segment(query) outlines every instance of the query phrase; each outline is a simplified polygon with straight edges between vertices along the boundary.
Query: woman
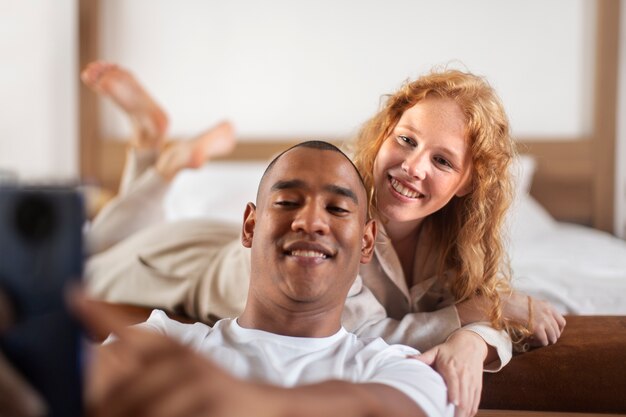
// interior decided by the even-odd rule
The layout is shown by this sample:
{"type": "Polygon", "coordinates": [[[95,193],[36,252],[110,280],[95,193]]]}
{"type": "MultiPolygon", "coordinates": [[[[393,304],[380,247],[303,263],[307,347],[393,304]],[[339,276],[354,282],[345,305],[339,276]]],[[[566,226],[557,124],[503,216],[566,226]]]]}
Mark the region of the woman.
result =
{"type": "MultiPolygon", "coordinates": [[[[474,322],[489,322],[494,329],[507,328],[511,333],[523,336],[533,335],[537,342],[544,345],[556,342],[566,322],[550,305],[510,291],[509,284],[510,273],[502,240],[501,228],[513,193],[508,167],[515,154],[507,118],[500,100],[486,81],[479,77],[458,71],[435,71],[405,85],[396,93],[388,97],[381,111],[364,125],[355,143],[354,159],[371,193],[373,214],[379,221],[379,233],[374,260],[360,269],[364,284],[384,306],[386,315],[397,320],[386,324],[384,318],[372,325],[388,340],[399,341],[396,333],[410,334],[410,327],[438,320],[439,324],[429,335],[438,342],[446,341],[437,352],[447,364],[440,370],[447,381],[454,380],[453,374],[474,374],[474,381],[465,385],[480,388],[480,360],[465,345],[446,338],[459,326],[474,322]],[[425,311],[431,313],[421,319],[415,314],[425,311]]],[[[498,346],[498,337],[486,328],[473,329],[491,346],[498,346]]],[[[479,392],[460,393],[452,388],[452,401],[460,395],[477,407],[479,392]]],[[[347,327],[358,327],[368,324],[356,313],[347,327]]]]}
{"type": "MultiPolygon", "coordinates": [[[[391,343],[403,342],[426,352],[419,357],[440,371],[449,386],[450,400],[458,405],[459,415],[475,414],[480,396],[483,364],[498,359],[492,369],[497,370],[510,359],[510,342],[501,328],[516,329],[524,335],[532,333],[543,344],[556,342],[565,320],[548,305],[509,291],[508,274],[500,233],[503,217],[510,200],[511,188],[507,167],[515,154],[503,108],[490,86],[477,76],[454,71],[443,71],[420,78],[389,97],[383,109],[363,127],[356,142],[355,158],[373,198],[372,213],[381,224],[374,263],[364,266],[346,304],[344,325],[358,334],[382,336],[391,343]]],[[[239,314],[245,298],[248,256],[237,240],[238,230],[230,230],[204,219],[174,224],[163,224],[136,231],[128,227],[112,239],[93,238],[97,252],[111,244],[116,245],[92,258],[87,267],[89,285],[96,296],[118,302],[131,302],[177,310],[204,321],[239,314]]],[[[97,62],[84,71],[83,80],[94,89],[110,97],[129,114],[141,139],[150,144],[153,157],[139,170],[126,170],[133,192],[122,195],[96,218],[92,232],[120,230],[113,218],[146,220],[139,202],[163,195],[168,180],[181,168],[214,156],[201,150],[200,157],[179,159],[185,163],[172,165],[168,175],[159,172],[159,160],[170,160],[166,151],[182,145],[161,146],[165,129],[159,129],[162,112],[129,73],[117,67],[97,62]]],[[[207,143],[233,143],[232,135],[209,132],[207,143]]],[[[136,165],[138,144],[134,146],[130,161],[136,165]]],[[[152,206],[160,207],[159,201],[149,200],[152,206]]]]}

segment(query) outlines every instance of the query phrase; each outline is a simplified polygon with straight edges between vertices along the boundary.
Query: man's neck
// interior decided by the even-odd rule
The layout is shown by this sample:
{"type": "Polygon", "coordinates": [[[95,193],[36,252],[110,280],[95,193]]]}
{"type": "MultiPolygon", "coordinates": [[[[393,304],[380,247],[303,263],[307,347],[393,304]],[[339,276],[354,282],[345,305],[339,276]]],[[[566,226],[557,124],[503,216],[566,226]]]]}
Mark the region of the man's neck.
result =
{"type": "Polygon", "coordinates": [[[272,333],[286,336],[318,338],[332,336],[341,328],[341,314],[343,306],[335,311],[324,309],[309,311],[296,310],[275,306],[268,308],[260,303],[256,303],[249,299],[243,312],[236,321],[241,327],[266,331],[272,333]]]}

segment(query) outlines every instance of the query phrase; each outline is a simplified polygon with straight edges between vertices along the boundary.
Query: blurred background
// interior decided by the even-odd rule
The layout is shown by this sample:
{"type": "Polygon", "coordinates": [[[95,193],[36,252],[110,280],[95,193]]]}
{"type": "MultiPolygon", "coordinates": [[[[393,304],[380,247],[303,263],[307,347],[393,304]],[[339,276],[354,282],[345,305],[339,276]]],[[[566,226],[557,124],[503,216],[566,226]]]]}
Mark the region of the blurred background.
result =
{"type": "Polygon", "coordinates": [[[0,176],[16,175],[25,180],[93,180],[93,156],[82,155],[92,135],[112,142],[129,136],[130,127],[120,113],[107,102],[94,101],[80,88],[78,72],[85,62],[97,58],[114,61],[132,70],[170,115],[172,136],[189,137],[225,117],[233,122],[242,141],[285,140],[314,137],[335,140],[353,137],[359,125],[377,110],[382,96],[397,89],[403,82],[441,65],[463,69],[486,76],[504,101],[516,139],[533,142],[564,142],[589,141],[601,134],[610,136],[611,145],[602,157],[610,169],[600,175],[613,190],[605,198],[609,218],[604,228],[623,238],[626,233],[626,6],[618,0],[449,0],[439,1],[391,0],[385,2],[361,0],[270,1],[159,0],[0,0],[0,176]],[[597,10],[619,10],[617,44],[605,50],[597,33],[602,33],[603,17],[597,10]],[[616,81],[604,85],[597,69],[616,74],[616,81]],[[97,120],[86,127],[85,118],[97,120]],[[612,3],[608,9],[600,3],[612,3]]]}

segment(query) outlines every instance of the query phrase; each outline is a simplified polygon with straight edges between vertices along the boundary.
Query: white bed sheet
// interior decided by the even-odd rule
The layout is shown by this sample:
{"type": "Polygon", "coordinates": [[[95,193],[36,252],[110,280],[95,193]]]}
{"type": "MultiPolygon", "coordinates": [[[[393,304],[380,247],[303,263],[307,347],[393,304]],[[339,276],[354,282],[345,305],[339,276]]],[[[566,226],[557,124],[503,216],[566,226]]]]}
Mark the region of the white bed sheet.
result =
{"type": "Polygon", "coordinates": [[[559,222],[539,233],[535,234],[532,239],[513,240],[509,251],[514,275],[514,287],[539,298],[551,301],[562,313],[586,315],[626,315],[626,242],[607,233],[577,225],[559,222]]]}
{"type": "MultiPolygon", "coordinates": [[[[528,179],[521,178],[519,194],[509,217],[510,229],[509,253],[514,274],[514,287],[539,298],[551,301],[561,312],[571,314],[591,314],[626,315],[626,242],[606,233],[576,225],[556,222],[526,191],[531,186],[528,179]]],[[[203,217],[241,224],[246,203],[255,201],[257,185],[267,164],[262,162],[214,162],[200,169],[181,173],[175,180],[165,199],[165,211],[168,219],[173,220],[197,217],[203,217]]],[[[532,174],[532,169],[527,167],[527,176],[532,174]]]]}

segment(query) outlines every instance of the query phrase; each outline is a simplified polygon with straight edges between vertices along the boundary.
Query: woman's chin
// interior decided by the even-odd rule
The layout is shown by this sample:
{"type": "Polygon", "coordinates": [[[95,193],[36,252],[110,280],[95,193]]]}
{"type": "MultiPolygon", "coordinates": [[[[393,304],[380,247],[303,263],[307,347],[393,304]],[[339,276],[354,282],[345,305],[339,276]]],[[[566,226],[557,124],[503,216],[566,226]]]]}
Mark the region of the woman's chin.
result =
{"type": "Polygon", "coordinates": [[[409,213],[406,212],[410,210],[408,210],[405,208],[394,206],[384,206],[379,208],[379,213],[383,224],[399,225],[400,224],[407,224],[407,226],[419,223],[425,216],[421,216],[420,213],[415,213],[414,209],[409,213]]]}

